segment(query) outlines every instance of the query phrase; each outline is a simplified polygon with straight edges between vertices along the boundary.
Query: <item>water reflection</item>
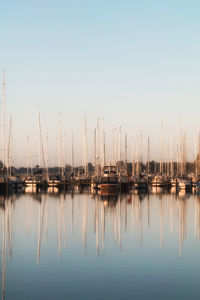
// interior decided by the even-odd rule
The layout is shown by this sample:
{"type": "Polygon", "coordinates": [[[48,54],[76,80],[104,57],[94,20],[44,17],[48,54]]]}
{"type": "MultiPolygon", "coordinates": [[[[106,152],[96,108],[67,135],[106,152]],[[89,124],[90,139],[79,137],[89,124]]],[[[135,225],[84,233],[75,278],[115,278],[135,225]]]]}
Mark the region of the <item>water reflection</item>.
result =
{"type": "MultiPolygon", "coordinates": [[[[64,193],[60,194],[55,190],[49,190],[43,194],[27,191],[27,194],[21,195],[12,195],[7,198],[3,196],[0,197],[1,235],[2,236],[1,249],[2,254],[1,261],[1,300],[5,299],[6,265],[7,260],[12,261],[12,253],[17,250],[12,242],[12,235],[16,231],[15,227],[19,229],[18,223],[26,224],[26,235],[22,237],[24,243],[27,243],[26,236],[31,236],[35,245],[35,263],[39,266],[41,262],[41,255],[42,253],[48,256],[48,240],[50,231],[50,237],[57,246],[57,255],[60,260],[66,247],[77,247],[79,238],[81,240],[84,256],[91,255],[94,243],[96,250],[96,257],[98,258],[102,255],[106,255],[106,251],[109,247],[116,248],[123,252],[123,242],[131,246],[133,236],[139,247],[147,247],[146,241],[150,239],[152,243],[157,243],[157,237],[159,237],[159,242],[156,246],[162,251],[169,243],[178,241],[177,253],[181,257],[184,241],[189,237],[200,238],[200,196],[185,193],[182,191],[178,193],[163,193],[157,189],[150,194],[141,193],[121,194],[116,194],[100,193],[96,194],[82,193],[64,193]],[[54,230],[56,226],[56,232],[52,234],[54,230]],[[169,239],[173,236],[173,242],[169,239]]],[[[24,234],[23,231],[15,235],[19,236],[24,234]]]]}
{"type": "Polygon", "coordinates": [[[12,261],[12,204],[11,199],[6,199],[6,197],[1,195],[0,199],[1,207],[0,205],[1,211],[1,218],[2,222],[1,227],[2,231],[2,247],[1,254],[2,252],[1,265],[1,300],[5,299],[5,287],[6,269],[7,249],[8,246],[8,251],[10,260],[12,261]]]}

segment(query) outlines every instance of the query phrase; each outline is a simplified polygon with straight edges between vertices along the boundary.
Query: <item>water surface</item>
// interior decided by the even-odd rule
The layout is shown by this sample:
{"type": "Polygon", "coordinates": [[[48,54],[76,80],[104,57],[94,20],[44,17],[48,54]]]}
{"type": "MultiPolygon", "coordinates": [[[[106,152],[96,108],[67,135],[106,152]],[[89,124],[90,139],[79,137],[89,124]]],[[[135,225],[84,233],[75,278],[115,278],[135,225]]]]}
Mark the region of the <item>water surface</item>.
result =
{"type": "Polygon", "coordinates": [[[13,195],[7,198],[1,197],[0,216],[1,248],[1,299],[38,299],[116,299],[200,299],[200,196],[191,194],[175,194],[161,193],[139,194],[133,193],[121,195],[94,195],[87,193],[74,193],[58,194],[55,190],[45,194],[26,193],[21,195],[13,195]]]}

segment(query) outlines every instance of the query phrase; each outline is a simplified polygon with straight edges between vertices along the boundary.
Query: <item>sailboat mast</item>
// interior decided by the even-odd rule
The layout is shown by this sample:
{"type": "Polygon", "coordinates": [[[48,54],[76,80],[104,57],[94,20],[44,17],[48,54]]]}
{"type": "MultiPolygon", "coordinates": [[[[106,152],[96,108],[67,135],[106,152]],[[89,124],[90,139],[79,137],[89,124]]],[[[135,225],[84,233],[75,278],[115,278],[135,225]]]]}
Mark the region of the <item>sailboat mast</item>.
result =
{"type": "Polygon", "coordinates": [[[74,178],[74,141],[73,132],[72,134],[72,139],[71,148],[71,152],[72,166],[72,172],[74,178]]]}
{"type": "Polygon", "coordinates": [[[115,165],[115,163],[114,160],[115,162],[114,155],[115,157],[114,152],[114,128],[112,131],[112,164],[115,165]]]}
{"type": "Polygon", "coordinates": [[[148,135],[148,139],[147,154],[147,171],[149,175],[150,172],[150,140],[148,135]]]}
{"type": "Polygon", "coordinates": [[[173,160],[173,137],[171,134],[171,169],[170,167],[171,171],[172,172],[170,172],[172,177],[173,176],[174,176],[173,160]]]}
{"type": "Polygon", "coordinates": [[[114,132],[114,137],[113,141],[114,145],[113,143],[114,153],[114,165],[117,166],[117,157],[118,159],[117,154],[117,130],[115,127],[114,132]]]}
{"type": "Polygon", "coordinates": [[[161,120],[161,127],[160,142],[160,173],[162,176],[163,172],[163,123],[161,120]]]}
{"type": "Polygon", "coordinates": [[[143,133],[141,129],[140,140],[140,172],[142,172],[142,168],[143,154],[143,133]]]}
{"type": "Polygon", "coordinates": [[[184,133],[183,144],[183,174],[186,175],[187,175],[186,162],[187,156],[187,152],[185,151],[187,151],[186,147],[187,139],[187,134],[186,129],[184,133]]]}
{"type": "MultiPolygon", "coordinates": [[[[122,157],[121,144],[121,127],[120,125],[119,132],[119,152],[120,156],[119,159],[121,165],[122,157]]],[[[120,169],[121,169],[121,168],[120,167],[120,169]]]]}
{"type": "Polygon", "coordinates": [[[37,127],[38,131],[37,129],[38,133],[38,163],[40,169],[41,166],[41,152],[40,137],[40,133],[39,118],[39,111],[38,113],[38,123],[37,121],[38,125],[37,127]]]}
{"type": "Polygon", "coordinates": [[[103,156],[102,165],[102,170],[104,168],[106,159],[105,146],[105,136],[104,125],[104,121],[103,119],[102,126],[102,144],[103,150],[102,148],[103,152],[103,156]]]}
{"type": "Polygon", "coordinates": [[[42,135],[41,121],[40,118],[40,112],[38,112],[38,123],[40,138],[40,142],[42,153],[43,165],[45,172],[45,177],[47,176],[46,171],[46,166],[44,154],[44,149],[42,135]]]}
{"type": "Polygon", "coordinates": [[[132,176],[136,175],[135,174],[135,166],[134,155],[134,151],[133,140],[132,142],[132,176]]]}
{"type": "Polygon", "coordinates": [[[11,140],[12,124],[12,117],[10,116],[9,130],[8,141],[7,157],[7,176],[10,176],[11,178],[11,140]]]}
{"type": "Polygon", "coordinates": [[[27,179],[29,176],[29,136],[27,136],[27,179]]]}
{"type": "Polygon", "coordinates": [[[88,176],[88,164],[87,149],[87,126],[86,117],[86,113],[85,111],[84,120],[84,163],[85,171],[85,175],[88,176]]]}
{"type": "Polygon", "coordinates": [[[195,171],[194,171],[196,176],[198,176],[200,172],[200,162],[199,164],[200,156],[200,132],[199,130],[198,137],[198,153],[197,155],[196,138],[195,141],[195,154],[194,167],[195,171]]]}
{"type": "Polygon", "coordinates": [[[97,153],[96,149],[97,151],[96,146],[96,127],[94,130],[94,161],[95,171],[95,175],[97,175],[97,153]]]}
{"type": "Polygon", "coordinates": [[[128,154],[127,146],[128,148],[127,143],[127,134],[125,134],[125,169],[126,173],[128,173],[128,169],[127,166],[128,168],[127,163],[127,154],[128,156],[127,152],[128,154]]]}
{"type": "Polygon", "coordinates": [[[64,174],[66,178],[67,172],[66,166],[67,167],[68,156],[67,152],[68,154],[67,142],[67,138],[66,129],[64,132],[64,147],[63,151],[64,149],[63,162],[64,174]]]}
{"type": "Polygon", "coordinates": [[[63,166],[63,147],[62,132],[62,122],[61,113],[59,113],[59,166],[62,177],[63,177],[64,173],[63,166]]]}
{"type": "Polygon", "coordinates": [[[96,160],[97,172],[97,176],[101,175],[98,173],[100,173],[99,170],[99,162],[100,158],[99,147],[99,119],[97,118],[96,133],[96,160]]]}
{"type": "Polygon", "coordinates": [[[182,132],[181,127],[181,116],[180,114],[179,121],[179,163],[178,161],[179,167],[179,172],[182,177],[182,134],[181,130],[182,132]]]}
{"type": "Polygon", "coordinates": [[[140,173],[140,167],[139,152],[139,138],[137,135],[136,142],[136,158],[137,164],[136,173],[138,177],[140,173]]]}
{"type": "Polygon", "coordinates": [[[3,144],[3,167],[4,173],[5,175],[6,159],[6,119],[5,121],[6,115],[6,107],[5,90],[5,70],[3,70],[2,77],[2,128],[3,144]]]}
{"type": "Polygon", "coordinates": [[[48,156],[48,135],[46,135],[46,175],[48,179],[49,175],[49,171],[48,162],[49,161],[48,156]]]}

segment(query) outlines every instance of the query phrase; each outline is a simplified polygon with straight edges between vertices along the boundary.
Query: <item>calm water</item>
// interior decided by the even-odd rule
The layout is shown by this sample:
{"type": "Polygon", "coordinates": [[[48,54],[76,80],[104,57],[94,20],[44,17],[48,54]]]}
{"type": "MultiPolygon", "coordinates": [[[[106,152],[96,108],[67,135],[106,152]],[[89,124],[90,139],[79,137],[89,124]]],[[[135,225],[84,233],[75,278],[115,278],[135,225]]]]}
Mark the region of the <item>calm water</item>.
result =
{"type": "Polygon", "coordinates": [[[26,193],[18,196],[14,195],[6,200],[1,199],[0,214],[1,250],[1,299],[49,299],[149,299],[200,299],[200,196],[189,194],[156,194],[144,195],[132,194],[113,196],[92,195],[87,193],[61,194],[51,193],[35,195],[30,193],[26,193]]]}

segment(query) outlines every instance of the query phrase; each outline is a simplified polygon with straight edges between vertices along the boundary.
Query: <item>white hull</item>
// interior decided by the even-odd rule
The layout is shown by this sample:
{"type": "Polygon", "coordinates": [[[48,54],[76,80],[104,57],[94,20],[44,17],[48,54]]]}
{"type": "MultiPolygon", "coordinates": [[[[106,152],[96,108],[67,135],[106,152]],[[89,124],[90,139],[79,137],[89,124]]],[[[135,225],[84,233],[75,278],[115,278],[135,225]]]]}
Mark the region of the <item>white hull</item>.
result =
{"type": "Polygon", "coordinates": [[[187,190],[191,189],[191,184],[189,183],[179,183],[179,186],[180,190],[187,190]]]}
{"type": "Polygon", "coordinates": [[[101,183],[103,184],[99,184],[98,187],[99,189],[104,190],[117,190],[119,188],[119,184],[115,183],[117,184],[113,183],[114,184],[110,183],[101,183]]]}
{"type": "Polygon", "coordinates": [[[58,187],[61,183],[61,181],[55,180],[53,181],[49,180],[48,182],[48,186],[51,187],[58,187]]]}
{"type": "Polygon", "coordinates": [[[32,187],[37,185],[37,182],[33,180],[34,181],[25,181],[25,185],[29,187],[32,187]]]}

